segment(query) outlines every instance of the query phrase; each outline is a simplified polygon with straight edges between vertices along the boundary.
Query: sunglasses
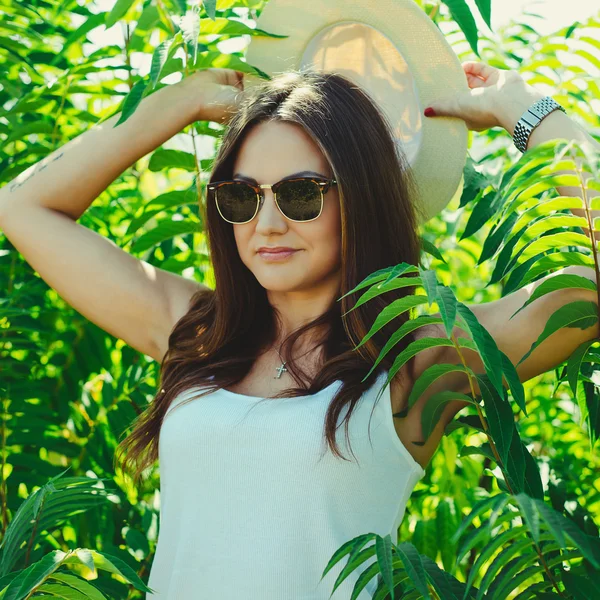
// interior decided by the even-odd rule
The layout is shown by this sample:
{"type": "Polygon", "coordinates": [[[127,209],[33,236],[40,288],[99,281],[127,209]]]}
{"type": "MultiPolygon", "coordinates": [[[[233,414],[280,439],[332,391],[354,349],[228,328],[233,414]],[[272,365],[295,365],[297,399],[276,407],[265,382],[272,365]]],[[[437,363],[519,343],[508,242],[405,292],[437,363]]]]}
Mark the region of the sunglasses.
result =
{"type": "Polygon", "coordinates": [[[300,177],[284,179],[274,184],[253,184],[245,181],[231,180],[212,182],[207,185],[208,195],[214,195],[217,208],[221,216],[225,221],[236,224],[249,223],[257,214],[264,201],[264,188],[270,188],[273,192],[276,204],[281,212],[287,219],[297,222],[306,222],[314,220],[321,215],[323,207],[323,196],[337,181],[333,179],[314,177],[300,177]]]}

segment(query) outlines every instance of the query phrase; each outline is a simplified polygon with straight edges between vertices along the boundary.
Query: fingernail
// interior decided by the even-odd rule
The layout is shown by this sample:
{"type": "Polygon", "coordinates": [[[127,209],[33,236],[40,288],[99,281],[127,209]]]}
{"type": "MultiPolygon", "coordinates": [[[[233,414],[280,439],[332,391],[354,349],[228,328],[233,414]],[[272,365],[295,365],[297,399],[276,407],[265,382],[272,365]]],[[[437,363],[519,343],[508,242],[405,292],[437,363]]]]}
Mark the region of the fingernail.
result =
{"type": "Polygon", "coordinates": [[[436,113],[435,112],[433,108],[429,107],[424,110],[424,115],[428,117],[435,116],[436,113]]]}

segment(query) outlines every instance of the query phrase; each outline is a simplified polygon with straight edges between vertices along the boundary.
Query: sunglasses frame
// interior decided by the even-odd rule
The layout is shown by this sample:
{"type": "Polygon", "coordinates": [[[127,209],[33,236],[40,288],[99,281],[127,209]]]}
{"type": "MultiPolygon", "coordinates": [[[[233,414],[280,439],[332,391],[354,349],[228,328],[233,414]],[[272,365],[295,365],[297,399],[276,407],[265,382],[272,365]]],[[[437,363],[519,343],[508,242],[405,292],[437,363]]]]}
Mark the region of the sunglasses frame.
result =
{"type": "Polygon", "coordinates": [[[301,177],[285,178],[273,184],[254,184],[249,182],[238,180],[225,180],[207,183],[207,190],[213,194],[218,211],[221,217],[227,222],[234,224],[245,224],[251,222],[257,215],[264,202],[264,189],[271,189],[274,195],[276,205],[283,216],[287,219],[293,222],[304,223],[312,221],[318,218],[322,213],[324,202],[324,194],[329,190],[331,186],[337,184],[336,179],[315,177],[301,177]],[[299,220],[292,219],[285,214],[278,203],[277,196],[277,192],[281,184],[299,180],[304,181],[310,180],[318,184],[321,195],[321,203],[319,213],[317,216],[311,219],[299,220]],[[245,184],[255,191],[257,198],[256,209],[253,215],[249,220],[242,222],[234,222],[227,219],[222,214],[218,204],[216,190],[224,184],[245,184]]]}

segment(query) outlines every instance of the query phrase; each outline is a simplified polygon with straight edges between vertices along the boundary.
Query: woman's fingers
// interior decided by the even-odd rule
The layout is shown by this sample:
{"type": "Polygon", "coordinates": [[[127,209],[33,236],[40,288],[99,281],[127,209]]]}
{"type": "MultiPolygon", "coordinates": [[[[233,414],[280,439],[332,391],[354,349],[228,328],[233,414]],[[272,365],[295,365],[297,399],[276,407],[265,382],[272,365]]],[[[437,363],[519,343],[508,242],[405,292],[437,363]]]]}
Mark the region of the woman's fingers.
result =
{"type": "Polygon", "coordinates": [[[487,82],[479,77],[470,73],[467,73],[467,78],[468,84],[470,88],[476,88],[485,87],[487,84],[487,82]]]}
{"type": "Polygon", "coordinates": [[[494,67],[492,67],[486,63],[482,62],[470,61],[466,61],[462,63],[463,69],[467,75],[471,75],[485,79],[489,78],[495,71],[494,67]]]}

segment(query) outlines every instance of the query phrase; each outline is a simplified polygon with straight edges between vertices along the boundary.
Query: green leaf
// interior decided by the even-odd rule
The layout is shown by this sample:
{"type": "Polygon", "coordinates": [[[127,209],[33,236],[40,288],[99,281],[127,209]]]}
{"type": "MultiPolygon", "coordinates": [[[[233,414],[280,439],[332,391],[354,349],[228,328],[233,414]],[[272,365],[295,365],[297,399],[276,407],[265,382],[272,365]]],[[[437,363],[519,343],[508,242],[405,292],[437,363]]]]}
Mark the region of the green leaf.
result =
{"type": "Polygon", "coordinates": [[[424,598],[431,600],[427,584],[427,576],[419,553],[413,545],[407,542],[402,542],[396,546],[396,551],[402,562],[411,582],[424,598]]]}
{"type": "MultiPolygon", "coordinates": [[[[492,496],[483,498],[475,502],[467,516],[463,518],[458,528],[454,534],[451,541],[456,542],[461,538],[471,524],[479,517],[483,518],[483,514],[490,510],[495,514],[500,513],[509,501],[510,496],[504,493],[498,493],[492,496]]],[[[475,417],[478,421],[480,417],[475,417]]],[[[488,523],[490,521],[486,519],[488,523]]],[[[460,560],[460,556],[457,558],[460,560]]]]}
{"type": "Polygon", "coordinates": [[[426,293],[429,306],[430,306],[436,301],[437,293],[437,280],[435,272],[433,270],[429,270],[419,269],[421,277],[423,287],[426,293]]]}
{"type": "Polygon", "coordinates": [[[418,273],[419,271],[418,267],[407,263],[401,263],[392,267],[385,267],[369,275],[354,288],[343,295],[338,299],[338,301],[364,288],[379,282],[383,280],[387,283],[396,277],[404,273],[418,273]]]}
{"type": "Polygon", "coordinates": [[[194,154],[178,150],[161,148],[155,151],[150,159],[148,167],[150,171],[158,172],[168,168],[177,168],[192,172],[196,172],[196,159],[194,154]]]}
{"type": "Polygon", "coordinates": [[[363,545],[363,540],[362,536],[360,536],[354,540],[355,544],[346,564],[340,572],[334,584],[332,592],[333,593],[349,575],[370,558],[375,555],[375,544],[364,549],[361,549],[363,545]]]}
{"type": "Polygon", "coordinates": [[[151,88],[155,88],[158,81],[159,81],[163,66],[170,56],[170,50],[174,43],[173,51],[178,47],[181,40],[181,35],[179,31],[173,38],[168,38],[155,49],[152,58],[150,72],[150,82],[149,84],[151,88]]]}
{"type": "Polygon", "coordinates": [[[441,364],[433,364],[424,370],[414,383],[407,402],[409,410],[413,406],[431,384],[441,377],[453,372],[460,372],[471,375],[474,379],[476,377],[471,369],[460,364],[451,364],[443,363],[441,364]]]}
{"type": "Polygon", "coordinates": [[[492,183],[484,173],[477,170],[476,168],[477,162],[473,160],[471,156],[468,154],[463,171],[463,187],[459,204],[459,208],[463,208],[465,205],[479,197],[483,192],[492,183]]]}
{"type": "Polygon", "coordinates": [[[416,523],[414,532],[411,541],[419,551],[422,557],[426,554],[436,556],[439,549],[437,526],[436,522],[431,519],[419,519],[416,523]]]}
{"type": "Polygon", "coordinates": [[[524,492],[530,497],[542,500],[544,499],[544,488],[540,472],[537,463],[523,442],[520,440],[523,450],[523,454],[525,458],[525,481],[524,492]]]}
{"type": "Polygon", "coordinates": [[[558,214],[544,215],[533,222],[525,223],[526,231],[529,241],[537,239],[549,230],[562,227],[579,227],[583,228],[587,227],[587,220],[583,217],[561,213],[558,214]]]}
{"type": "Polygon", "coordinates": [[[438,285],[437,288],[437,303],[443,320],[446,333],[450,339],[456,321],[457,307],[457,300],[452,289],[446,286],[438,285]]]}
{"type": "Polygon", "coordinates": [[[554,250],[560,247],[573,246],[579,246],[591,249],[591,244],[589,238],[585,235],[572,232],[561,232],[553,234],[546,235],[527,243],[524,247],[519,250],[514,257],[513,256],[507,264],[503,259],[502,264],[499,258],[492,278],[494,282],[498,281],[508,273],[516,264],[519,259],[526,260],[534,255],[547,250],[554,250]]]}
{"type": "Polygon", "coordinates": [[[217,0],[203,0],[203,5],[209,18],[213,20],[215,20],[216,16],[216,10],[217,0]]]}
{"type": "Polygon", "coordinates": [[[93,600],[106,600],[106,598],[99,590],[84,579],[68,573],[60,572],[55,572],[47,578],[51,580],[54,579],[77,590],[83,594],[86,599],[93,600]]]}
{"type": "Polygon", "coordinates": [[[438,248],[431,242],[423,238],[420,238],[420,243],[423,250],[427,253],[431,255],[435,258],[447,264],[445,259],[438,248]]]}
{"type": "Polygon", "coordinates": [[[144,592],[150,593],[154,591],[146,585],[138,575],[135,570],[131,568],[128,564],[118,557],[108,553],[94,550],[91,550],[92,557],[96,568],[107,571],[111,573],[119,575],[124,578],[137,589],[144,592]]]}
{"type": "Polygon", "coordinates": [[[564,273],[556,275],[550,277],[538,286],[533,293],[521,307],[511,315],[510,320],[512,318],[535,300],[551,292],[561,289],[586,289],[596,291],[596,284],[591,280],[583,276],[572,274],[564,273]]]}
{"type": "Polygon", "coordinates": [[[538,338],[532,345],[528,352],[521,358],[517,366],[527,359],[534,349],[546,339],[555,332],[564,327],[572,327],[582,329],[582,330],[592,326],[598,321],[598,309],[596,303],[588,301],[575,301],[561,307],[551,315],[547,322],[543,331],[538,338]]]}
{"type": "Polygon", "coordinates": [[[455,347],[452,341],[446,338],[441,338],[425,337],[413,341],[398,355],[388,373],[388,384],[404,364],[411,358],[420,352],[427,349],[435,347],[455,347]]]}
{"type": "Polygon", "coordinates": [[[367,380],[383,359],[396,344],[408,334],[417,329],[426,325],[443,322],[440,317],[425,315],[421,315],[403,323],[401,327],[390,336],[390,338],[385,344],[372,367],[362,381],[363,382],[367,380]]]}
{"type": "Polygon", "coordinates": [[[580,344],[570,356],[567,363],[567,375],[569,384],[573,392],[573,394],[576,398],[577,392],[577,384],[583,359],[591,345],[597,341],[596,339],[590,339],[580,344]]]}
{"type": "Polygon", "coordinates": [[[501,396],[491,384],[486,374],[478,374],[477,377],[484,404],[490,434],[496,446],[503,467],[506,467],[511,444],[515,430],[513,411],[503,392],[501,396]]]}
{"type": "Polygon", "coordinates": [[[562,549],[567,549],[567,543],[565,535],[569,537],[574,547],[579,549],[588,561],[590,561],[595,569],[600,569],[600,555],[598,552],[597,539],[582,532],[572,520],[564,516],[553,509],[544,502],[536,499],[534,501],[541,517],[548,527],[554,538],[560,545],[562,549]]]}
{"type": "Polygon", "coordinates": [[[67,518],[83,512],[93,507],[107,502],[107,491],[96,487],[100,480],[86,477],[62,477],[66,470],[51,479],[44,485],[31,494],[23,501],[14,515],[7,529],[2,542],[2,552],[0,556],[0,573],[8,573],[13,569],[18,560],[24,556],[27,547],[22,544],[22,539],[31,539],[34,544],[41,532],[55,528],[62,524],[67,518]]]}
{"type": "Polygon", "coordinates": [[[45,555],[38,561],[28,566],[15,577],[3,591],[2,600],[15,600],[28,597],[32,591],[44,582],[48,576],[61,566],[61,562],[68,554],[60,550],[54,550],[45,555]]]}
{"type": "Polygon", "coordinates": [[[361,296],[353,307],[344,314],[347,314],[373,298],[389,291],[406,287],[416,287],[422,285],[421,277],[405,277],[403,278],[399,277],[393,279],[387,283],[382,283],[378,285],[373,285],[368,291],[361,295],[361,296]]]}
{"type": "Polygon", "coordinates": [[[479,56],[479,52],[477,47],[478,41],[478,29],[474,18],[465,0],[443,0],[450,10],[452,17],[457,23],[459,25],[471,47],[477,56],[479,56]]]}
{"type": "MultiPolygon", "coordinates": [[[[522,286],[536,279],[541,275],[560,268],[570,266],[586,266],[594,268],[594,261],[592,256],[587,255],[574,251],[563,252],[558,251],[551,254],[541,255],[532,262],[521,281],[522,286]]],[[[517,286],[512,286],[510,290],[506,290],[505,293],[510,293],[517,286]]]]}
{"type": "Polygon", "coordinates": [[[583,385],[585,400],[585,408],[586,414],[585,419],[587,424],[591,446],[593,447],[600,436],[600,398],[598,392],[598,387],[594,381],[586,381],[584,378],[583,385]]]}
{"type": "Polygon", "coordinates": [[[491,0],[474,0],[482,17],[484,21],[490,29],[492,29],[491,20],[491,0]]]}
{"type": "MultiPolygon", "coordinates": [[[[469,396],[465,394],[451,390],[445,390],[434,394],[427,400],[423,408],[421,418],[423,439],[427,439],[439,421],[447,403],[459,400],[472,404],[476,404],[475,400],[469,396]]],[[[436,366],[444,366],[442,365],[433,365],[436,366]]]]}
{"type": "Polygon", "coordinates": [[[525,453],[526,449],[520,438],[516,426],[514,428],[508,455],[505,465],[505,479],[510,484],[511,490],[515,493],[524,491],[526,483],[525,478],[526,464],[525,453]]]}
{"type": "MultiPolygon", "coordinates": [[[[336,550],[326,566],[321,576],[320,581],[322,581],[327,574],[344,556],[349,555],[348,563],[351,563],[353,559],[364,546],[370,541],[375,538],[375,534],[370,533],[366,534],[362,534],[346,542],[336,550]]],[[[373,555],[375,551],[373,546],[371,547],[373,555]]]]}
{"type": "Polygon", "coordinates": [[[140,78],[134,85],[123,101],[121,115],[114,127],[116,127],[127,120],[135,111],[142,99],[145,91],[148,85],[148,82],[146,78],[140,78]]]}
{"type": "Polygon", "coordinates": [[[499,395],[503,393],[502,366],[502,361],[501,354],[494,339],[484,327],[480,324],[475,315],[466,305],[459,303],[457,308],[458,312],[462,317],[476,345],[487,374],[499,395]]]}
{"type": "MultiPolygon", "coordinates": [[[[467,597],[465,594],[465,587],[463,583],[459,581],[451,575],[440,569],[436,562],[427,555],[421,553],[421,559],[431,583],[435,589],[438,598],[446,600],[462,600],[467,597]]],[[[449,548],[447,555],[448,557],[451,552],[449,548]]],[[[409,598],[406,594],[403,598],[409,598]]]]}
{"type": "Polygon", "coordinates": [[[68,586],[60,584],[47,582],[37,587],[35,597],[37,597],[37,591],[44,597],[58,597],[62,600],[89,600],[87,594],[83,593],[78,590],[68,586]]]}
{"type": "Polygon", "coordinates": [[[385,537],[377,536],[375,546],[377,559],[383,579],[390,592],[391,600],[394,600],[393,569],[392,565],[393,561],[392,550],[393,552],[393,544],[389,533],[385,537]]]}
{"type": "Polygon", "coordinates": [[[495,256],[496,252],[509,234],[513,227],[519,216],[518,213],[511,213],[501,224],[491,230],[483,245],[481,253],[477,261],[477,265],[481,264],[485,261],[495,256]]]}
{"type": "Polygon", "coordinates": [[[541,203],[537,197],[533,197],[531,201],[536,203],[519,215],[519,219],[515,224],[515,229],[518,230],[527,225],[533,220],[540,217],[566,213],[557,213],[557,211],[576,209],[584,209],[583,198],[568,196],[557,196],[541,203]]]}
{"type": "Polygon", "coordinates": [[[126,231],[126,236],[131,236],[136,234],[141,228],[144,225],[156,215],[170,208],[178,208],[184,206],[195,205],[197,201],[197,197],[194,190],[174,190],[160,195],[153,199],[143,206],[143,211],[139,216],[132,219],[129,224],[126,231]]]}
{"type": "Polygon", "coordinates": [[[279,38],[283,39],[290,37],[287,35],[277,34],[269,32],[257,27],[251,27],[246,24],[239,21],[235,21],[228,18],[218,17],[213,20],[202,20],[200,26],[200,36],[209,35],[236,36],[248,35],[264,37],[279,38]]]}
{"type": "Polygon", "coordinates": [[[591,249],[591,244],[589,238],[585,235],[573,232],[560,232],[558,233],[542,236],[530,242],[518,251],[515,258],[521,258],[525,260],[539,252],[560,247],[571,246],[579,246],[591,249]]]}
{"type": "Polygon", "coordinates": [[[597,579],[589,578],[583,575],[577,575],[572,570],[568,571],[563,570],[561,573],[561,580],[565,587],[565,591],[572,597],[578,600],[594,600],[600,597],[600,583],[597,579]]]}
{"type": "Polygon", "coordinates": [[[106,17],[104,24],[107,30],[114,25],[125,16],[125,15],[134,3],[134,0],[117,0],[113,7],[106,17]]]}
{"type": "Polygon", "coordinates": [[[483,565],[487,564],[490,560],[501,548],[511,544],[522,536],[525,530],[524,526],[513,526],[513,527],[494,536],[489,540],[476,557],[472,567],[469,571],[469,575],[466,582],[467,590],[470,590],[478,574],[482,572],[483,565]]]}
{"type": "Polygon", "coordinates": [[[457,521],[455,503],[448,498],[441,498],[437,507],[435,520],[437,532],[437,544],[439,548],[442,561],[444,568],[450,571],[454,568],[457,546],[449,541],[458,524],[457,521]]]}
{"type": "Polygon", "coordinates": [[[525,416],[529,416],[526,408],[524,389],[514,365],[507,355],[500,350],[502,357],[502,365],[503,373],[509,385],[510,390],[514,399],[525,415],[525,416]]]}
{"type": "Polygon", "coordinates": [[[469,456],[478,455],[486,457],[495,463],[496,462],[496,458],[492,451],[489,443],[484,443],[480,446],[463,446],[458,456],[469,456]]]}
{"type": "Polygon", "coordinates": [[[369,332],[355,348],[358,349],[386,325],[401,314],[419,305],[427,303],[427,297],[420,295],[411,295],[396,300],[385,307],[378,315],[369,332]]]}
{"type": "Polygon", "coordinates": [[[199,224],[188,218],[189,219],[176,221],[169,219],[161,220],[156,227],[142,235],[136,240],[131,249],[135,253],[142,253],[164,241],[172,238],[176,236],[200,232],[199,224]]]}
{"type": "Polygon", "coordinates": [[[419,267],[403,262],[399,264],[394,266],[389,272],[387,278],[382,285],[387,285],[394,279],[405,273],[412,273],[416,274],[420,272],[418,268],[419,267]]]}
{"type": "Polygon", "coordinates": [[[472,211],[464,230],[459,239],[461,241],[473,235],[483,227],[498,211],[501,205],[502,197],[495,190],[491,190],[478,199],[472,211]]]}

